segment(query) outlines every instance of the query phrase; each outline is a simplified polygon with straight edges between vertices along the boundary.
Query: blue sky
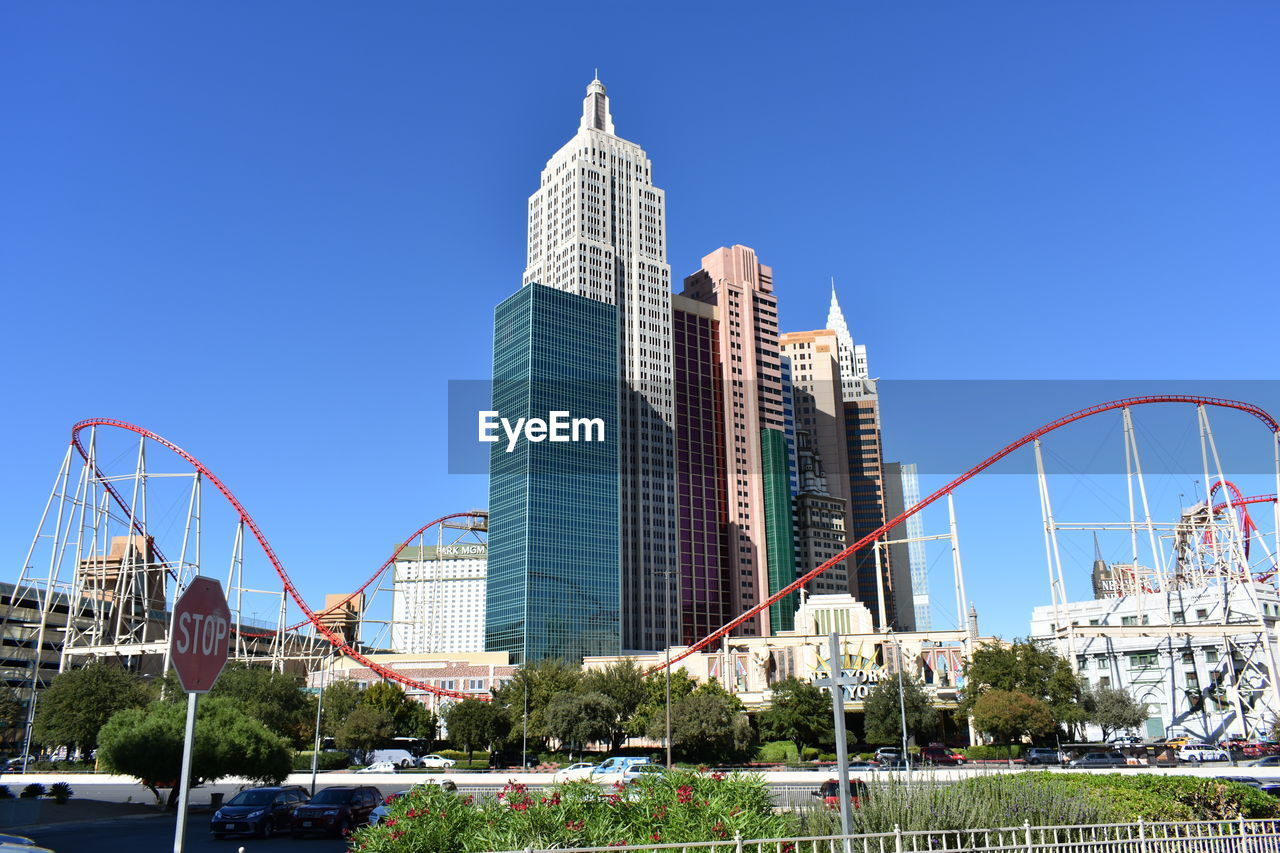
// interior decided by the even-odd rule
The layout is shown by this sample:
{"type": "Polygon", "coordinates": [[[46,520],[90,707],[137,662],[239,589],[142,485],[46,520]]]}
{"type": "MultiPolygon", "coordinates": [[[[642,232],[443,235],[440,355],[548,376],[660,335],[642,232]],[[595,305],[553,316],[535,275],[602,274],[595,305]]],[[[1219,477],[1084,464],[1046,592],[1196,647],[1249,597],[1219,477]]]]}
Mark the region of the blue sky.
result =
{"type": "MultiPolygon", "coordinates": [[[[823,325],[830,277],[835,276],[856,338],[870,347],[873,372],[887,380],[1154,380],[1173,391],[1196,391],[1230,379],[1279,408],[1275,366],[1280,170],[1276,156],[1279,10],[1273,3],[976,3],[726,4],[452,4],[7,4],[0,12],[4,183],[0,198],[0,278],[6,294],[1,550],[15,576],[75,420],[98,415],[138,422],[184,446],[218,472],[256,516],[309,599],[349,587],[384,559],[390,546],[429,518],[485,504],[484,478],[447,475],[443,413],[447,380],[484,378],[488,366],[492,307],[518,287],[524,260],[525,202],[547,157],[574,132],[584,85],[599,66],[620,134],[645,146],[668,198],[669,259],[678,280],[717,246],[743,242],[774,267],[785,330],[823,325]]],[[[1047,598],[1034,484],[1016,474],[986,478],[958,493],[968,583],[988,631],[1024,634],[1030,606],[1047,598]]],[[[1121,457],[1113,420],[1051,462],[1082,517],[1115,506],[1107,475],[1074,475],[1097,453],[1121,457]]],[[[951,407],[894,415],[886,399],[887,454],[906,459],[948,439],[959,417],[951,407]]],[[[1058,412],[1050,403],[1020,408],[1015,402],[977,416],[993,450],[1058,412]]],[[[1273,491],[1265,433],[1242,445],[1245,491],[1273,491]]],[[[1171,450],[1164,508],[1195,487],[1171,450]]],[[[1151,440],[1185,449],[1191,414],[1151,440]]]]}

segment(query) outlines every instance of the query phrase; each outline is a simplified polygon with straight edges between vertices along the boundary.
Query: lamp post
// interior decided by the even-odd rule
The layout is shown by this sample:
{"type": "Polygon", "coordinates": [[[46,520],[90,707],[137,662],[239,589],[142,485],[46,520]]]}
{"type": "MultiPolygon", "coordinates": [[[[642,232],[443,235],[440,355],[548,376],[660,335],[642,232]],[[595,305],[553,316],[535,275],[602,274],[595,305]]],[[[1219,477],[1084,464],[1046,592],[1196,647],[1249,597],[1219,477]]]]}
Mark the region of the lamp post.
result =
{"type": "Polygon", "coordinates": [[[893,634],[890,628],[889,633],[895,644],[897,661],[899,694],[902,734],[902,752],[903,758],[906,763],[906,775],[908,787],[911,781],[911,766],[910,755],[908,751],[908,743],[907,726],[905,710],[905,693],[903,677],[903,661],[900,643],[893,634]]]}
{"type": "Polygon", "coordinates": [[[671,581],[672,573],[669,568],[664,574],[665,588],[666,646],[664,671],[665,679],[665,735],[666,765],[669,770],[672,766],[671,699],[671,680],[670,663],[671,641],[671,581]]]}
{"type": "Polygon", "coordinates": [[[315,721],[314,744],[312,762],[311,796],[315,796],[318,770],[318,758],[321,742],[321,734],[320,730],[324,690],[325,690],[326,672],[333,659],[332,654],[326,656],[320,671],[320,685],[317,697],[317,708],[315,721]]]}

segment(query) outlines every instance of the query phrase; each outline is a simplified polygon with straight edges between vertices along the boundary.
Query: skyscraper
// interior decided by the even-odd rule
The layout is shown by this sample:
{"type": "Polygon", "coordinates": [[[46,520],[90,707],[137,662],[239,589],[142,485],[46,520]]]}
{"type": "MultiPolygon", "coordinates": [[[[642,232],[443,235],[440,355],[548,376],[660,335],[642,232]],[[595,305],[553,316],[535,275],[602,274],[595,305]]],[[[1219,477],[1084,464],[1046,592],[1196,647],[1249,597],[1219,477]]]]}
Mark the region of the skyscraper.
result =
{"type": "MultiPolygon", "coordinates": [[[[791,494],[777,319],[777,298],[774,293],[772,268],[759,262],[753,249],[737,245],[719,249],[702,258],[702,268],[686,278],[683,296],[715,307],[718,314],[716,352],[720,375],[728,523],[727,563],[734,613],[742,612],[794,579],[795,559],[792,539],[791,494]]],[[[790,627],[796,604],[790,601],[773,607],[768,625],[758,617],[740,627],[740,634],[761,635],[790,627]]]]}
{"type": "Polygon", "coordinates": [[[617,307],[615,358],[619,366],[619,407],[620,505],[618,539],[620,545],[622,640],[625,650],[653,649],[676,639],[677,619],[667,619],[666,606],[678,607],[672,351],[671,272],[666,260],[664,192],[653,185],[650,161],[641,146],[616,136],[606,89],[597,78],[587,88],[578,132],[549,159],[528,205],[528,249],[524,285],[536,283],[617,307]]]}
{"type": "MultiPolygon", "coordinates": [[[[781,351],[790,364],[798,473],[798,492],[795,503],[795,532],[797,571],[803,574],[834,557],[847,546],[847,533],[852,523],[849,496],[849,465],[846,438],[846,412],[842,397],[842,377],[836,333],[828,329],[780,335],[781,351]]],[[[843,594],[851,591],[847,561],[829,569],[811,583],[807,590],[813,594],[843,594]]]]}
{"type": "Polygon", "coordinates": [[[556,656],[575,661],[586,655],[616,654],[620,651],[618,522],[619,494],[617,363],[617,308],[600,301],[531,283],[496,308],[493,359],[493,408],[503,419],[546,418],[553,412],[569,412],[573,417],[603,420],[603,441],[536,441],[494,442],[490,456],[488,570],[485,599],[485,650],[509,652],[514,664],[556,656]]]}
{"type": "MultiPolygon", "coordinates": [[[[848,538],[851,544],[885,523],[885,489],[879,403],[876,381],[869,376],[866,347],[854,343],[833,285],[827,325],[835,333],[841,368],[841,388],[845,411],[845,431],[850,504],[848,538]]],[[[896,602],[904,595],[909,599],[910,591],[894,591],[894,574],[888,552],[882,549],[878,570],[873,548],[864,548],[853,557],[854,573],[850,580],[850,591],[875,612],[877,628],[881,627],[876,603],[882,587],[886,598],[887,621],[896,622],[896,602]]]]}

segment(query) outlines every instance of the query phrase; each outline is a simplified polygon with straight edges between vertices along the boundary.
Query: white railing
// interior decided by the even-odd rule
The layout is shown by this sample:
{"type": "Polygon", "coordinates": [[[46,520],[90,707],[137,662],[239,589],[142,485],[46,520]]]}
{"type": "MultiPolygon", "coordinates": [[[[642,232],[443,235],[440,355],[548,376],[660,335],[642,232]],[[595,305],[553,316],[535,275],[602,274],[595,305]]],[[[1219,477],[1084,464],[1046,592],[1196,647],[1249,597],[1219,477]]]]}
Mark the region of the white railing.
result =
{"type": "MultiPolygon", "coordinates": [[[[1000,851],[1023,851],[1027,853],[1217,853],[1277,853],[1280,849],[1280,820],[1240,820],[1184,822],[1146,822],[1066,826],[1030,826],[940,831],[895,831],[857,835],[745,840],[737,837],[711,842],[582,848],[573,848],[574,853],[631,853],[635,851],[707,853],[927,853],[996,853],[1000,851]]],[[[564,847],[551,852],[533,847],[504,853],[563,853],[564,847]]]]}

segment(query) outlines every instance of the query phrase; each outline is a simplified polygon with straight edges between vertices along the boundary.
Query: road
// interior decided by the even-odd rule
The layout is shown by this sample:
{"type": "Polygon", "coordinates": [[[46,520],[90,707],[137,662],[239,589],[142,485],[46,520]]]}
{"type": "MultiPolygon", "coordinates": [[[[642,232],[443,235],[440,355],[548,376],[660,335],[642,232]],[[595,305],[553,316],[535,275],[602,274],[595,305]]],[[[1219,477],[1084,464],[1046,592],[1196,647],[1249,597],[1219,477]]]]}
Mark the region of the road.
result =
{"type": "MultiPolygon", "coordinates": [[[[124,850],[134,853],[164,853],[172,849],[174,822],[172,815],[21,830],[58,853],[114,853],[124,850]]],[[[236,853],[242,847],[246,853],[286,849],[301,853],[346,850],[341,839],[310,839],[299,842],[287,837],[265,841],[248,838],[215,842],[208,834],[211,794],[219,793],[228,798],[246,785],[235,782],[201,786],[191,792],[192,813],[188,825],[188,850],[236,853]]],[[[829,767],[818,770],[771,772],[764,776],[778,806],[802,807],[814,803],[811,793],[821,782],[836,775],[829,767]]],[[[70,778],[76,797],[111,802],[152,802],[151,793],[131,779],[86,776],[70,778]]],[[[551,784],[551,774],[485,773],[448,774],[462,793],[477,795],[494,794],[512,777],[535,788],[551,784]]],[[[317,788],[333,785],[372,784],[387,794],[423,781],[425,774],[372,774],[328,773],[319,775],[317,788]]],[[[1162,775],[1218,776],[1245,775],[1261,779],[1280,779],[1280,768],[1233,767],[1225,762],[1192,767],[1123,769],[1119,772],[1156,772],[1162,775]]],[[[1024,772],[1024,768],[930,769],[916,775],[922,781],[949,783],[981,772],[1024,772]]],[[[868,780],[902,777],[900,772],[857,771],[851,776],[868,780]]],[[[52,782],[43,776],[6,774],[5,782],[13,786],[18,780],[52,782]]],[[[310,774],[294,774],[288,783],[310,787],[310,774]]],[[[1111,770],[1069,770],[1055,768],[1047,771],[1080,774],[1117,771],[1111,770]]]]}
{"type": "MultiPolygon", "coordinates": [[[[165,853],[172,850],[176,820],[171,816],[70,825],[26,832],[40,844],[59,853],[165,853]]],[[[208,833],[208,815],[193,815],[188,825],[185,850],[195,853],[235,853],[239,850],[249,853],[264,853],[289,850],[293,853],[341,853],[348,848],[342,839],[316,839],[296,840],[286,836],[265,840],[250,838],[232,838],[222,841],[214,841],[208,833]]]]}

